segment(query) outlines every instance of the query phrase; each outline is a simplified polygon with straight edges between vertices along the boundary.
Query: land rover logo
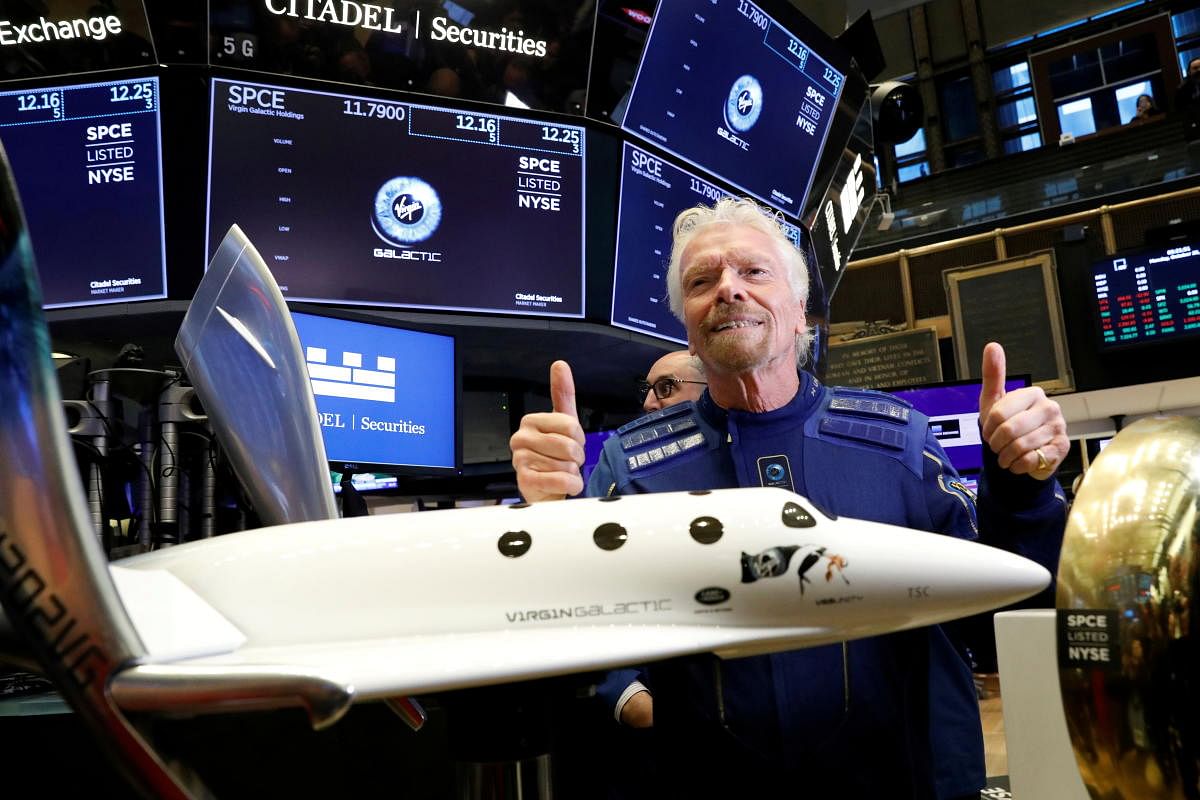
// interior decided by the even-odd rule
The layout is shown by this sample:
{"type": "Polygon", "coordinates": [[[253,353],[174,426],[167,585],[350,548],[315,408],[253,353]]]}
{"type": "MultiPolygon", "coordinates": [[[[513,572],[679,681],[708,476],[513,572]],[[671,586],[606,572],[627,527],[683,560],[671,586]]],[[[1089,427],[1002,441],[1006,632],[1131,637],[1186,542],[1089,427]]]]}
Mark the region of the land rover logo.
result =
{"type": "Polygon", "coordinates": [[[717,605],[726,602],[730,597],[730,592],[723,588],[714,586],[702,589],[695,594],[695,600],[699,603],[705,605],[717,605]]]}

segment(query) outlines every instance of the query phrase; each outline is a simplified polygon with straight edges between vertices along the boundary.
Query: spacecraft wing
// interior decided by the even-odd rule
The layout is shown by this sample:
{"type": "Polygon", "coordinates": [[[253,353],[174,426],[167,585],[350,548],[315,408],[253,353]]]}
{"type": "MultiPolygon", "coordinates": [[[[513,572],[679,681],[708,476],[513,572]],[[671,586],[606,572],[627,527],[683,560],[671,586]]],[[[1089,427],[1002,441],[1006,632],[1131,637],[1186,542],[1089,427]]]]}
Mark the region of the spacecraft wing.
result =
{"type": "MultiPolygon", "coordinates": [[[[231,676],[304,675],[313,680],[341,686],[357,701],[444,691],[558,675],[596,671],[689,654],[718,651],[736,656],[747,646],[763,646],[762,630],[708,626],[613,625],[604,627],[554,626],[527,629],[422,635],[371,641],[351,641],[241,648],[226,653],[179,660],[168,664],[151,664],[124,672],[114,680],[113,693],[118,705],[139,710],[171,710],[178,705],[176,683],[189,683],[191,692],[204,684],[228,681],[231,676]],[[124,701],[136,694],[138,699],[132,704],[124,701]]],[[[775,643],[791,640],[807,644],[825,638],[835,640],[837,634],[810,628],[772,630],[770,637],[775,643]]]]}

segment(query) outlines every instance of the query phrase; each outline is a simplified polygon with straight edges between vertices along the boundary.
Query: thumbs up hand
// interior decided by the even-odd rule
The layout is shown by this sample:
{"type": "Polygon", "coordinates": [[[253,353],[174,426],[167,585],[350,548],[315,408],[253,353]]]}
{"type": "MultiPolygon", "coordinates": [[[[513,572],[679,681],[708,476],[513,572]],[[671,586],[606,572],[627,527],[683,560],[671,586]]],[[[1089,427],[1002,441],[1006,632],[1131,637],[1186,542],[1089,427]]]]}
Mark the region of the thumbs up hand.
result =
{"type": "Polygon", "coordinates": [[[553,412],[527,414],[522,419],[519,429],[510,439],[512,461],[521,495],[528,502],[555,500],[580,493],[584,488],[580,470],[584,460],[584,434],[577,415],[573,377],[569,365],[563,361],[556,361],[550,367],[550,389],[553,406],[553,412]]]}
{"type": "Polygon", "coordinates": [[[1027,387],[1005,392],[1006,364],[1004,350],[1000,344],[991,341],[984,348],[981,374],[983,382],[979,403],[983,443],[997,454],[999,466],[1016,474],[1028,474],[1040,481],[1050,477],[1069,451],[1066,423],[1058,403],[1048,398],[1039,386],[1027,387]]]}

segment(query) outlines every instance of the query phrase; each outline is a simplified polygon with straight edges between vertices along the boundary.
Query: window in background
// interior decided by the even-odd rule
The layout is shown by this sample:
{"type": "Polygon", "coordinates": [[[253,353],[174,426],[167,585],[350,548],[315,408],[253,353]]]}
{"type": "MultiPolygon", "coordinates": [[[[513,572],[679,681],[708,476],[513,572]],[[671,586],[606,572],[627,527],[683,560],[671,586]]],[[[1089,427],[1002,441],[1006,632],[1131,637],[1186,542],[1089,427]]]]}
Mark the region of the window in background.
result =
{"type": "Polygon", "coordinates": [[[916,163],[898,167],[897,174],[897,178],[900,184],[917,178],[924,177],[929,175],[929,165],[928,161],[921,161],[916,163]]]}
{"type": "Polygon", "coordinates": [[[1035,132],[1004,140],[1004,149],[1006,154],[1021,152],[1041,147],[1042,141],[1040,132],[1035,132]]]}
{"type": "Polygon", "coordinates": [[[983,159],[983,155],[977,99],[969,73],[962,70],[937,78],[939,109],[941,113],[944,145],[943,150],[947,166],[954,167],[975,163],[983,159]]]}
{"type": "Polygon", "coordinates": [[[1121,123],[1126,124],[1136,116],[1136,106],[1138,98],[1143,94],[1150,95],[1157,107],[1159,104],[1149,81],[1141,81],[1115,90],[1114,94],[1121,123]]]}
{"type": "Polygon", "coordinates": [[[1043,188],[1045,199],[1042,206],[1047,206],[1079,199],[1078,183],[1076,177],[1059,177],[1044,181],[1043,188]]]}
{"type": "Polygon", "coordinates": [[[924,129],[919,129],[910,140],[895,145],[894,149],[898,183],[929,175],[929,167],[924,129]]]}
{"type": "Polygon", "coordinates": [[[1187,74],[1187,65],[1191,60],[1200,56],[1200,9],[1192,9],[1171,16],[1171,25],[1178,58],[1180,79],[1187,74]]]}
{"type": "Polygon", "coordinates": [[[962,223],[966,224],[980,222],[988,219],[1002,217],[1004,210],[1000,194],[987,197],[969,202],[964,205],[962,211],[962,223]]]}
{"type": "Polygon", "coordinates": [[[1030,71],[1044,128],[1043,139],[1053,141],[1061,133],[1078,137],[1119,127],[1131,120],[1138,94],[1150,94],[1161,109],[1169,86],[1172,92],[1177,84],[1174,47],[1169,18],[1165,13],[1109,30],[1030,56],[1030,71]]]}
{"type": "Polygon", "coordinates": [[[997,122],[1004,152],[1008,154],[1034,149],[1043,145],[1035,100],[1033,94],[1029,65],[1026,59],[1014,63],[1010,62],[993,68],[993,89],[996,101],[997,122]]]}
{"type": "Polygon", "coordinates": [[[1077,138],[1097,131],[1090,97],[1059,104],[1058,109],[1059,126],[1062,133],[1069,134],[1077,138]]]}
{"type": "Polygon", "coordinates": [[[1137,96],[1141,94],[1157,95],[1153,83],[1161,84],[1161,68],[1154,36],[1148,32],[1108,42],[1098,47],[1073,54],[1050,64],[1050,84],[1059,112],[1061,131],[1078,136],[1125,124],[1134,116],[1137,96]]]}

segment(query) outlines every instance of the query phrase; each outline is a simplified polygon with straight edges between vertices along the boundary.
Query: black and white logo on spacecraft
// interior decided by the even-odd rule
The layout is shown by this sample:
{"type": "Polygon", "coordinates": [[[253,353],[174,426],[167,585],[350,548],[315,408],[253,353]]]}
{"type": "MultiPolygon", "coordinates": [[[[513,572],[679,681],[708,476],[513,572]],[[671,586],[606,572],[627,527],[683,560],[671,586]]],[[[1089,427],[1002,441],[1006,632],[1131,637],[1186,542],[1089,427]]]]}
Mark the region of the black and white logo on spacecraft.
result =
{"type": "Polygon", "coordinates": [[[442,218],[442,204],[436,191],[430,184],[419,178],[406,176],[389,179],[378,191],[375,197],[372,221],[376,233],[388,243],[404,246],[416,244],[429,238],[436,230],[442,218]]]}

